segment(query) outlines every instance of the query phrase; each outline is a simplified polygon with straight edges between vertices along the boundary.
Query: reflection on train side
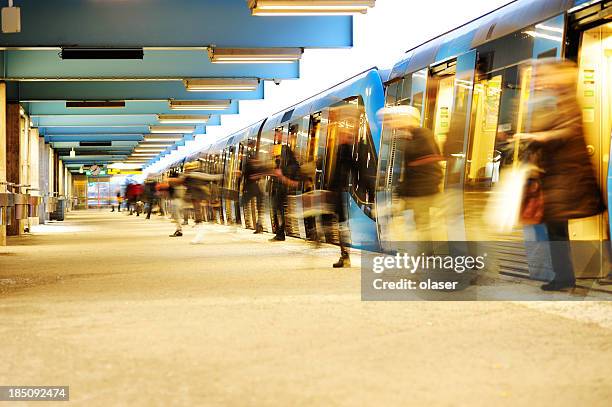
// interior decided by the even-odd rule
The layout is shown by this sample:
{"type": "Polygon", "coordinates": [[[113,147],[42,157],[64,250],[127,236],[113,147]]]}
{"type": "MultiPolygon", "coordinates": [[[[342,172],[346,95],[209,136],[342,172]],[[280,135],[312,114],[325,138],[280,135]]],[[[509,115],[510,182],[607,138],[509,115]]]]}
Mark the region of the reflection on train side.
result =
{"type": "MultiPolygon", "coordinates": [[[[353,245],[373,247],[381,243],[383,250],[395,237],[419,241],[424,235],[410,232],[409,224],[416,225],[414,210],[400,205],[397,190],[410,172],[405,163],[406,138],[402,134],[404,124],[397,126],[375,114],[382,108],[411,107],[418,116],[418,127],[428,130],[439,154],[434,165],[440,172],[439,191],[426,203],[419,205],[420,215],[431,220],[426,237],[435,240],[491,240],[509,243],[500,261],[514,273],[527,273],[532,254],[525,251],[524,241],[543,239],[543,225],[519,225],[503,233],[488,226],[483,217],[491,198],[513,168],[523,162],[528,145],[520,135],[532,131],[539,96],[532,61],[570,58],[578,63],[578,99],[582,104],[586,144],[601,188],[606,192],[611,131],[610,88],[612,73],[610,58],[612,24],[602,18],[612,6],[602,1],[583,3],[570,10],[574,2],[553,2],[545,0],[520,0],[409,51],[390,73],[371,70],[273,116],[218,143],[199,155],[205,171],[225,174],[219,202],[208,202],[209,219],[224,223],[239,223],[254,229],[258,218],[264,229],[271,231],[269,194],[264,194],[261,202],[251,200],[242,206],[238,204],[244,183],[240,176],[248,157],[256,155],[260,160],[272,162],[275,148],[287,145],[299,162],[303,179],[298,187],[291,188],[287,204],[286,234],[306,238],[319,222],[305,220],[302,196],[306,193],[327,189],[335,167],[338,128],[349,125],[354,135],[353,149],[354,165],[347,200],[353,245]],[[348,120],[337,112],[348,107],[352,112],[348,120]],[[403,219],[402,226],[397,227],[398,212],[403,219]]],[[[569,237],[573,240],[605,241],[609,237],[609,223],[604,215],[569,220],[569,237]]],[[[602,271],[607,260],[594,250],[573,253],[575,264],[599,262],[602,271]]],[[[262,190],[269,192],[270,175],[260,180],[262,190]]],[[[578,275],[587,276],[587,270],[576,270],[578,275]]]]}

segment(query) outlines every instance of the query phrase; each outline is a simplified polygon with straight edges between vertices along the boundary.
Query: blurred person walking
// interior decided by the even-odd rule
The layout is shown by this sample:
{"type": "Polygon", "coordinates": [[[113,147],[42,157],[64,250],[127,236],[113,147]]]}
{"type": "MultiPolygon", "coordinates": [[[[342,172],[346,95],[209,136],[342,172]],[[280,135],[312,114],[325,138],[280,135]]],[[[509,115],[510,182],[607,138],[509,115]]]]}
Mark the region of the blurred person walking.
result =
{"type": "Polygon", "coordinates": [[[382,109],[379,113],[385,126],[393,131],[397,139],[396,158],[400,164],[400,172],[399,181],[395,187],[393,193],[394,200],[393,207],[394,236],[391,237],[397,241],[418,241],[425,245],[432,242],[432,231],[434,227],[430,213],[431,208],[439,206],[440,192],[440,187],[444,177],[444,173],[440,163],[444,160],[432,131],[421,126],[421,115],[417,108],[410,106],[395,106],[382,109]]]}
{"type": "Polygon", "coordinates": [[[202,212],[202,203],[207,200],[210,201],[213,199],[212,193],[213,187],[212,183],[222,180],[224,174],[208,174],[199,170],[199,163],[190,163],[185,166],[185,173],[182,174],[181,179],[184,186],[193,206],[195,220],[197,231],[196,237],[189,243],[194,244],[199,244],[203,243],[204,233],[202,226],[203,219],[202,212]]]}
{"type": "Polygon", "coordinates": [[[341,117],[339,121],[345,124],[338,127],[336,153],[336,159],[335,168],[329,181],[328,187],[331,193],[330,196],[335,214],[323,214],[322,219],[324,224],[329,229],[334,223],[334,216],[337,223],[340,248],[340,257],[338,261],[333,264],[333,268],[347,268],[351,266],[349,248],[351,243],[346,204],[346,196],[354,163],[353,156],[354,135],[355,129],[359,127],[355,125],[349,125],[354,118],[346,113],[346,117],[341,117]]]}
{"type": "Polygon", "coordinates": [[[541,169],[539,180],[541,187],[542,201],[541,222],[545,224],[550,242],[552,264],[554,279],[540,288],[546,291],[557,291],[575,286],[575,277],[571,257],[571,248],[569,240],[568,220],[593,216],[604,211],[603,199],[596,179],[594,167],[589,157],[583,131],[581,110],[576,97],[577,68],[573,63],[566,61],[539,60],[534,63],[534,97],[531,103],[532,122],[530,132],[515,135],[529,142],[527,148],[533,160],[541,169]]]}
{"type": "Polygon", "coordinates": [[[240,201],[240,205],[245,208],[247,204],[254,199],[254,203],[256,207],[256,224],[254,234],[258,234],[263,233],[262,219],[263,215],[262,205],[263,201],[263,192],[259,184],[260,179],[266,174],[265,170],[262,165],[261,161],[254,150],[254,146],[250,142],[249,147],[253,147],[253,149],[247,158],[242,178],[244,183],[242,195],[240,201]]]}
{"type": "Polygon", "coordinates": [[[143,198],[145,202],[146,219],[150,219],[151,214],[154,206],[156,205],[158,200],[157,195],[157,182],[153,180],[147,180],[144,185],[144,189],[143,198]]]}
{"type": "Polygon", "coordinates": [[[275,236],[269,240],[272,242],[285,241],[285,227],[286,223],[285,212],[287,201],[288,187],[296,188],[299,184],[299,175],[300,165],[290,147],[282,144],[282,132],[276,132],[274,138],[274,168],[271,188],[272,216],[273,225],[275,236]]]}
{"type": "MultiPolygon", "coordinates": [[[[117,212],[121,212],[121,207],[123,199],[123,198],[120,191],[118,191],[116,195],[117,205],[117,212]]],[[[115,207],[113,204],[111,212],[115,212],[115,207]]]]}
{"type": "Polygon", "coordinates": [[[143,191],[143,187],[141,184],[132,182],[128,184],[126,188],[126,199],[128,203],[129,209],[129,215],[133,215],[134,211],[136,212],[136,216],[139,216],[140,212],[140,207],[138,203],[140,201],[143,191]]]}

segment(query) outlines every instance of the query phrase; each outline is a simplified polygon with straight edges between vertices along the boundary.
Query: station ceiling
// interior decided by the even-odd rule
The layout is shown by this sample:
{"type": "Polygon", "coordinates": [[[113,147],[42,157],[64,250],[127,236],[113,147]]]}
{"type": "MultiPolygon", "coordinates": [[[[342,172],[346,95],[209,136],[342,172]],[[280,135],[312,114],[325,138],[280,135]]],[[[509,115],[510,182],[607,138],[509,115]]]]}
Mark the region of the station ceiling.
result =
{"type": "MultiPolygon", "coordinates": [[[[7,99],[21,104],[42,136],[55,147],[68,167],[74,171],[83,165],[110,163],[127,159],[136,147],[152,137],[150,126],[162,125],[159,115],[188,116],[208,116],[208,122],[191,124],[196,134],[205,134],[207,125],[220,125],[220,114],[238,114],[238,100],[264,98],[264,81],[299,79],[299,58],[304,48],[344,48],[353,46],[352,19],[351,15],[299,16],[284,15],[270,16],[253,15],[247,0],[14,0],[21,13],[21,33],[0,34],[0,71],[7,84],[7,99]],[[172,101],[204,101],[204,105],[173,110],[172,101]],[[190,84],[216,78],[216,85],[205,91],[190,84]],[[240,91],[226,86],[246,80],[251,84],[240,91]],[[233,57],[233,63],[220,63],[215,60],[233,57]],[[67,107],[72,102],[90,102],[78,105],[88,107],[67,107]],[[283,64],[275,61],[287,57],[283,64]]],[[[150,163],[193,137],[192,133],[168,136],[177,140],[157,156],[145,158],[150,163]]]]}

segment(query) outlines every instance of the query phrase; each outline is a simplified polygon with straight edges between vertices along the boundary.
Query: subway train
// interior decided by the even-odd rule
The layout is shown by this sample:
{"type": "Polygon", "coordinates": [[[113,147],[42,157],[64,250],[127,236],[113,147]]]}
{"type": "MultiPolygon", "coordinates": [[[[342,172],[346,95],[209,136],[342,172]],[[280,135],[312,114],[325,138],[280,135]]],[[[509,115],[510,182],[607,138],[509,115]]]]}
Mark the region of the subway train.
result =
{"type": "MultiPolygon", "coordinates": [[[[219,201],[206,209],[209,220],[252,228],[257,212],[250,204],[245,207],[239,205],[242,183],[238,174],[249,152],[255,149],[265,155],[271,154],[276,133],[282,133],[282,142],[292,149],[300,162],[317,162],[315,188],[324,190],[334,167],[334,142],[339,123],[335,113],[338,107],[351,106],[359,119],[355,130],[354,169],[347,199],[353,245],[384,251],[390,226],[390,207],[399,172],[393,130],[384,128],[376,113],[383,106],[409,105],[419,109],[423,126],[431,130],[444,149],[444,190],[450,192],[446,205],[459,215],[438,232],[435,240],[497,240],[517,243],[505,251],[508,274],[524,274],[528,272],[524,241],[538,238],[538,229],[518,227],[503,235],[484,234],[482,215],[488,200],[503,176],[502,167],[510,166],[518,159],[512,135],[529,131],[529,100],[533,92],[530,61],[546,58],[569,59],[578,64],[578,95],[582,106],[585,137],[602,190],[607,191],[612,105],[612,1],[558,0],[518,0],[407,51],[390,71],[371,69],[311,98],[282,111],[218,142],[206,150],[172,165],[168,170],[179,171],[186,161],[199,161],[203,171],[224,174],[219,201]]],[[[609,239],[610,226],[606,214],[570,221],[570,239],[596,243],[573,252],[577,265],[590,261],[606,262],[596,245],[609,239]]],[[[288,203],[287,234],[304,238],[307,234],[300,199],[303,190],[293,190],[288,203]]],[[[269,202],[265,202],[263,225],[270,232],[269,202]]],[[[590,277],[588,271],[576,269],[577,277],[590,277]]]]}

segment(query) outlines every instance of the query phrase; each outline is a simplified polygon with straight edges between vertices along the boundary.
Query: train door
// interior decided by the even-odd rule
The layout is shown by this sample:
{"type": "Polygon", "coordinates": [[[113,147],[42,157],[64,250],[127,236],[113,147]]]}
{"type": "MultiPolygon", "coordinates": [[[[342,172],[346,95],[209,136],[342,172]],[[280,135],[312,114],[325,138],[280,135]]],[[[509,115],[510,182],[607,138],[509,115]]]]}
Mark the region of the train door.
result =
{"type": "MultiPolygon", "coordinates": [[[[303,191],[302,186],[297,187],[289,187],[288,192],[285,225],[287,234],[295,237],[306,238],[306,234],[302,215],[303,211],[301,195],[303,191]]],[[[304,163],[304,156],[307,151],[307,133],[303,132],[304,125],[308,126],[308,117],[289,123],[287,130],[287,145],[294,155],[301,167],[304,163]]]]}
{"type": "Polygon", "coordinates": [[[444,175],[443,197],[437,203],[437,207],[430,208],[430,216],[439,220],[431,235],[433,240],[442,241],[461,241],[466,240],[464,212],[464,200],[463,191],[466,157],[467,139],[470,125],[472,100],[476,67],[477,51],[473,50],[459,56],[453,60],[445,62],[430,69],[430,74],[424,122],[425,126],[433,131],[435,139],[445,159],[443,163],[444,175]]]}
{"type": "MultiPolygon", "coordinates": [[[[612,23],[604,21],[599,25],[585,30],[580,33],[580,47],[578,55],[579,76],[578,81],[578,96],[583,109],[583,123],[588,152],[591,156],[604,197],[607,193],[607,177],[610,154],[610,141],[612,126],[612,23]]],[[[607,267],[604,267],[604,256],[593,256],[597,252],[606,252],[602,248],[600,243],[609,239],[609,225],[608,214],[583,219],[570,220],[570,236],[572,240],[590,241],[591,244],[573,245],[573,251],[577,277],[599,277],[607,272],[607,267]],[[599,267],[593,267],[594,257],[599,257],[599,267]],[[591,265],[580,270],[581,265],[591,265]]],[[[612,11],[612,6],[607,8],[612,11]]]]}
{"type": "MultiPolygon", "coordinates": [[[[384,251],[393,251],[392,242],[399,235],[396,229],[400,226],[395,222],[393,213],[394,191],[400,179],[402,171],[402,164],[401,153],[397,151],[398,134],[396,129],[384,126],[382,131],[376,178],[376,212],[379,241],[384,251]]],[[[421,114],[421,125],[424,121],[425,96],[428,82],[427,77],[428,69],[422,69],[387,85],[385,104],[386,107],[394,106],[409,105],[418,109],[421,114]]]]}
{"type": "Polygon", "coordinates": [[[237,198],[236,183],[237,178],[236,173],[238,158],[237,146],[228,146],[224,153],[225,158],[224,179],[224,183],[222,192],[223,202],[223,210],[225,223],[230,224],[235,224],[239,218],[236,215],[235,207],[237,198]]]}

